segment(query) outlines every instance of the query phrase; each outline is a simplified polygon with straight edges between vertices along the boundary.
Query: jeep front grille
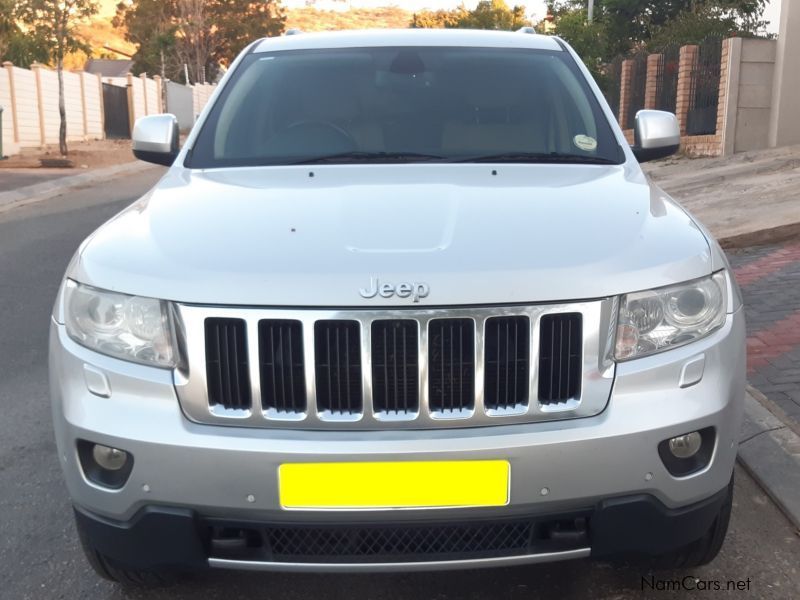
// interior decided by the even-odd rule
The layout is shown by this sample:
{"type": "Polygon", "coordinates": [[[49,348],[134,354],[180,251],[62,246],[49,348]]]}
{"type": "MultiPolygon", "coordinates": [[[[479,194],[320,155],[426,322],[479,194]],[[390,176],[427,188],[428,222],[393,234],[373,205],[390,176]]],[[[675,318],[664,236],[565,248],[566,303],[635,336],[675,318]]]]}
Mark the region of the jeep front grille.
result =
{"type": "Polygon", "coordinates": [[[610,359],[613,304],[612,299],[560,305],[434,309],[342,310],[232,308],[178,305],[186,336],[187,360],[184,367],[175,371],[176,389],[186,416],[199,423],[261,427],[293,427],[311,429],[359,429],[465,427],[541,421],[590,416],[602,412],[610,395],[614,366],[610,359]]]}

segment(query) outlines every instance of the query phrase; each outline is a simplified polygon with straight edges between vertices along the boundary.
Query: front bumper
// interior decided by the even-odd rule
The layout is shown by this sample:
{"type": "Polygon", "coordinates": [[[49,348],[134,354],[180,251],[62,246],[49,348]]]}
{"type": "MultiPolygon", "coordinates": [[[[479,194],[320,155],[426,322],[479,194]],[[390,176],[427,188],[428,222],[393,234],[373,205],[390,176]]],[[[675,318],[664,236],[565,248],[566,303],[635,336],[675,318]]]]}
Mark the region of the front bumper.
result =
{"type": "Polygon", "coordinates": [[[518,565],[588,557],[605,558],[640,554],[659,555],[694,541],[710,528],[731,491],[729,486],[705,500],[680,509],[669,509],[648,494],[604,500],[585,510],[566,513],[468,522],[433,522],[316,525],[206,519],[191,510],[149,506],[142,509],[128,522],[111,521],[76,508],[74,515],[85,544],[112,560],[135,569],[171,568],[198,569],[207,567],[273,571],[356,572],[418,571],[518,565]],[[242,532],[239,537],[219,538],[220,532],[242,532]],[[580,523],[578,530],[563,528],[564,523],[580,523]],[[305,554],[298,554],[300,547],[307,549],[305,554]]]}
{"type": "Polygon", "coordinates": [[[676,510],[708,499],[728,485],[735,460],[743,404],[745,369],[744,318],[741,310],[729,315],[724,326],[706,339],[675,350],[618,365],[613,391],[606,409],[596,417],[505,426],[447,430],[334,432],[234,428],[195,424],[184,417],[176,397],[171,373],[102,356],[73,343],[55,321],[51,329],[50,370],[55,432],[60,457],[70,495],[80,510],[114,522],[129,522],[146,507],[169,507],[202,518],[268,522],[340,523],[371,522],[413,522],[421,518],[448,521],[540,516],[586,510],[617,498],[644,496],[668,510],[676,510]],[[511,463],[510,504],[501,508],[417,509],[386,511],[295,511],[283,509],[279,504],[277,470],[283,463],[415,460],[422,461],[504,459],[511,463]],[[126,485],[115,491],[88,482],[80,466],[75,442],[80,439],[125,449],[134,456],[134,468],[126,485]],[[688,477],[671,477],[660,458],[657,446],[664,439],[712,426],[718,434],[709,466],[688,477]],[[107,377],[111,397],[100,397],[87,390],[86,364],[107,377]],[[679,387],[684,368],[702,355],[704,363],[701,380],[687,387],[679,387]]]}

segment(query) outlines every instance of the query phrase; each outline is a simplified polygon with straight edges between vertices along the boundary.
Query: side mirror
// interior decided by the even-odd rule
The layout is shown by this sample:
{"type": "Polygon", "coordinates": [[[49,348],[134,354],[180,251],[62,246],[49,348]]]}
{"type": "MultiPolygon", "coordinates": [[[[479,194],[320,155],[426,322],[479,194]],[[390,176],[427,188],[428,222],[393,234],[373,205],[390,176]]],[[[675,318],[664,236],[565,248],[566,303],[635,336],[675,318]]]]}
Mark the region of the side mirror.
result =
{"type": "Polygon", "coordinates": [[[636,113],[634,132],[634,143],[632,150],[639,163],[650,161],[669,156],[677,152],[680,146],[680,130],[676,116],[672,113],[654,110],[641,110],[636,113]]]}
{"type": "Polygon", "coordinates": [[[144,161],[166,166],[171,166],[179,153],[179,131],[177,118],[171,114],[159,114],[138,118],[135,123],[132,136],[133,148],[133,153],[136,158],[144,161]]]}

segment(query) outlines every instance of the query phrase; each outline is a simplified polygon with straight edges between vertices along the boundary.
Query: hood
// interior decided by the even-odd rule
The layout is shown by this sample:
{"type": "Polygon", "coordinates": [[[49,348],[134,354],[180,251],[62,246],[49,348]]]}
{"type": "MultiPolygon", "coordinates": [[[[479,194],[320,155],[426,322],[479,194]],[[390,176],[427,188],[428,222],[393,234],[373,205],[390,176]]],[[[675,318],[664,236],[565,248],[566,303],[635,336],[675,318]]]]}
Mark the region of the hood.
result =
{"type": "Polygon", "coordinates": [[[197,172],[174,168],[147,195],[97,230],[83,245],[69,275],[81,282],[116,291],[196,304],[339,307],[374,306],[430,306],[545,302],[597,298],[666,285],[711,273],[711,255],[707,239],[685,211],[643,176],[637,167],[588,165],[457,165],[425,164],[250,168],[197,172]],[[377,279],[378,284],[407,284],[428,294],[366,298],[377,279]]]}

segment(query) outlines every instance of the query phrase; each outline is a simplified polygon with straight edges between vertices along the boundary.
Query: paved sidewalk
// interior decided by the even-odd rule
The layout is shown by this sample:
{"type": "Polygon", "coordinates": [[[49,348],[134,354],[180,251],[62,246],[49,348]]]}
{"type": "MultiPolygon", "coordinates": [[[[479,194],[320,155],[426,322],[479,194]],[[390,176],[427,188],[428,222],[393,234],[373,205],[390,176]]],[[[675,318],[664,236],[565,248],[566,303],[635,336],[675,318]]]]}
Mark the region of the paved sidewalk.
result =
{"type": "Polygon", "coordinates": [[[743,292],[748,335],[748,378],[751,384],[784,412],[800,432],[800,240],[781,244],[731,251],[729,255],[734,272],[743,292]]]}
{"type": "Polygon", "coordinates": [[[676,158],[644,164],[643,168],[653,180],[680,202],[707,226],[724,247],[741,247],[784,239],[800,239],[800,145],[738,154],[730,157],[697,159],[676,158]]]}
{"type": "MultiPolygon", "coordinates": [[[[26,185],[5,191],[0,190],[0,213],[15,209],[19,207],[53,198],[75,189],[100,182],[107,182],[115,177],[150,170],[159,169],[164,172],[166,168],[138,161],[133,161],[102,168],[84,171],[77,174],[69,174],[63,177],[52,178],[30,185],[26,185]]],[[[1,169],[0,176],[9,170],[1,169]]]]}
{"type": "Polygon", "coordinates": [[[777,504],[796,528],[800,531],[800,435],[764,406],[764,399],[756,400],[760,395],[757,390],[752,390],[746,395],[744,416],[738,452],[739,461],[777,504]]]}

